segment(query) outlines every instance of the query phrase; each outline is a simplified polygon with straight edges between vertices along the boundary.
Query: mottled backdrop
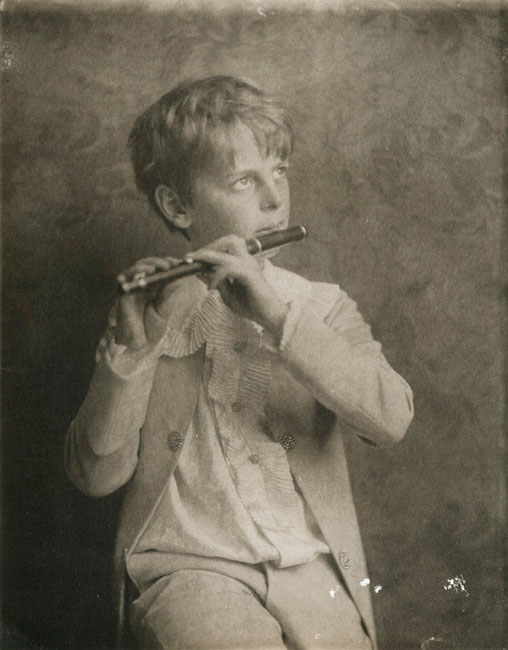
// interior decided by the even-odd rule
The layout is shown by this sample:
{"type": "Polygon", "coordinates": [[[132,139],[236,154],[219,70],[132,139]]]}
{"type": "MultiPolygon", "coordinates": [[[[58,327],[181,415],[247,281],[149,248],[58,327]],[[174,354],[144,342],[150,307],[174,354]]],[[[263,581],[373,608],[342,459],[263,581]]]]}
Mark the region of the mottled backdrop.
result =
{"type": "Polygon", "coordinates": [[[410,381],[416,396],[416,418],[405,441],[393,450],[377,451],[351,443],[351,468],[371,573],[371,583],[382,649],[501,649],[505,602],[502,590],[504,495],[503,453],[504,364],[503,227],[504,68],[508,51],[503,45],[503,15],[494,11],[462,10],[458,1],[451,10],[372,10],[358,4],[349,10],[279,11],[257,0],[238,12],[28,11],[17,1],[4,17],[3,66],[4,298],[3,564],[4,647],[91,650],[112,647],[112,605],[109,597],[110,557],[119,497],[93,501],[79,495],[63,476],[62,443],[68,425],[85,393],[92,368],[93,351],[114,293],[114,274],[139,256],[182,250],[135,192],[125,144],[133,118],[182,78],[220,73],[245,75],[280,95],[294,113],[298,137],[292,179],[293,221],[309,225],[311,238],[283,260],[312,279],[337,281],[355,298],[394,367],[410,381]]]}

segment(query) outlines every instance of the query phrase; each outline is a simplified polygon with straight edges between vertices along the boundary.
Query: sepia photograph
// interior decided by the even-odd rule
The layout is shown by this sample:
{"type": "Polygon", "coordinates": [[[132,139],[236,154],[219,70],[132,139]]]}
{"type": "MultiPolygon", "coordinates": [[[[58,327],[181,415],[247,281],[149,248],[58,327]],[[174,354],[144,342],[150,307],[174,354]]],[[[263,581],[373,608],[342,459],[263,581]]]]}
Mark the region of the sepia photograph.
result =
{"type": "Polygon", "coordinates": [[[4,650],[508,650],[507,436],[508,264],[508,2],[499,0],[2,0],[0,59],[2,78],[2,223],[1,646],[4,650]]]}

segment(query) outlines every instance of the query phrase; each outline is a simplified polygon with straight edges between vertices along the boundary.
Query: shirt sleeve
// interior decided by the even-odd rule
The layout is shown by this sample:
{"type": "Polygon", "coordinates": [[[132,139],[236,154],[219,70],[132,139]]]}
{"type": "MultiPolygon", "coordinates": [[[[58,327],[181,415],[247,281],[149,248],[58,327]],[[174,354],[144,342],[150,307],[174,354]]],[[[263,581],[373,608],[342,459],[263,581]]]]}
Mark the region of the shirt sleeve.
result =
{"type": "Polygon", "coordinates": [[[373,339],[370,328],[362,318],[355,303],[337,286],[316,283],[313,297],[308,301],[296,300],[290,303],[279,346],[266,342],[272,350],[277,353],[293,374],[311,393],[317,400],[347,423],[362,437],[379,446],[387,446],[396,442],[404,436],[413,416],[413,398],[411,389],[405,380],[393,370],[382,353],[381,345],[373,339]],[[334,297],[326,310],[322,309],[327,294],[334,297]]]}
{"type": "Polygon", "coordinates": [[[97,496],[110,493],[128,480],[136,467],[139,442],[139,433],[144,421],[149,397],[158,360],[163,353],[163,336],[166,325],[164,320],[158,315],[153,306],[149,305],[145,313],[145,328],[148,340],[152,345],[145,354],[139,357],[130,353],[126,346],[115,343],[116,311],[115,306],[109,314],[107,329],[97,348],[95,368],[86,397],[68,430],[66,442],[66,467],[70,480],[83,492],[97,496]]]}

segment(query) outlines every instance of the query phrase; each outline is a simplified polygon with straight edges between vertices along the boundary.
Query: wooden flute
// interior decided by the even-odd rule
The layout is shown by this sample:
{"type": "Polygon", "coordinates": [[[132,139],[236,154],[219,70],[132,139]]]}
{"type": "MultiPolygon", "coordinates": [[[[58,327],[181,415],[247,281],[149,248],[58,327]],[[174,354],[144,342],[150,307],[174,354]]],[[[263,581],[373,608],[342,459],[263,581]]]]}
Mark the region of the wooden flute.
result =
{"type": "MultiPolygon", "coordinates": [[[[171,282],[181,278],[203,272],[210,269],[210,265],[202,262],[187,262],[183,260],[179,265],[168,270],[154,273],[149,275],[143,274],[135,277],[131,280],[119,283],[119,291],[122,293],[127,293],[138,290],[143,290],[156,284],[171,282]]],[[[259,237],[246,240],[246,244],[249,254],[253,255],[257,255],[268,250],[281,247],[305,239],[308,233],[307,228],[302,225],[296,225],[286,229],[263,235],[259,237]]]]}

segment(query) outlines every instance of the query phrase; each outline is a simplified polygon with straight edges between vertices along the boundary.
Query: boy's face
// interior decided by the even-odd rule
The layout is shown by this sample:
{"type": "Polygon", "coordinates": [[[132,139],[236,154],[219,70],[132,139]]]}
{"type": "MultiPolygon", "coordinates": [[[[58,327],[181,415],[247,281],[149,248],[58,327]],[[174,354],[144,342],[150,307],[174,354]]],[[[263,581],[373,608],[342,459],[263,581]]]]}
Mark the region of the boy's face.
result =
{"type": "Polygon", "coordinates": [[[288,162],[273,156],[263,157],[251,132],[246,126],[241,125],[234,128],[230,134],[233,153],[232,162],[223,162],[219,156],[196,175],[192,185],[192,205],[185,208],[186,215],[191,221],[189,235],[194,249],[203,246],[224,235],[235,234],[246,239],[286,228],[289,220],[289,188],[287,174],[288,162]]]}

